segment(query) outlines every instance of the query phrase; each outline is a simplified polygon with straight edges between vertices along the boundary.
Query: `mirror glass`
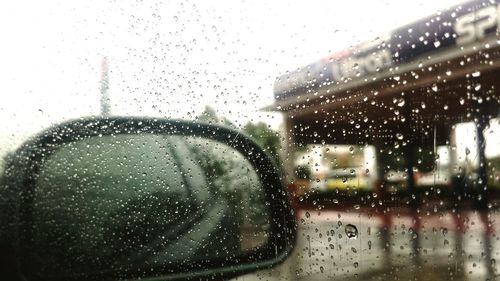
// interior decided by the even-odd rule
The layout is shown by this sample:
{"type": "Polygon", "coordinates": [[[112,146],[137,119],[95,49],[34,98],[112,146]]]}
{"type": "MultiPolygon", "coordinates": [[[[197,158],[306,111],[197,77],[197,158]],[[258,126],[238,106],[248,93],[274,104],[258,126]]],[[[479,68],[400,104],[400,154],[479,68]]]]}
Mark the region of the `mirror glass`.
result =
{"type": "Polygon", "coordinates": [[[270,218],[261,183],[254,169],[242,154],[227,145],[215,141],[196,137],[146,134],[118,135],[93,137],[65,144],[56,150],[44,160],[35,181],[31,256],[34,273],[40,276],[68,276],[80,274],[134,270],[147,266],[151,268],[201,260],[232,259],[264,245],[269,234],[270,218]]]}

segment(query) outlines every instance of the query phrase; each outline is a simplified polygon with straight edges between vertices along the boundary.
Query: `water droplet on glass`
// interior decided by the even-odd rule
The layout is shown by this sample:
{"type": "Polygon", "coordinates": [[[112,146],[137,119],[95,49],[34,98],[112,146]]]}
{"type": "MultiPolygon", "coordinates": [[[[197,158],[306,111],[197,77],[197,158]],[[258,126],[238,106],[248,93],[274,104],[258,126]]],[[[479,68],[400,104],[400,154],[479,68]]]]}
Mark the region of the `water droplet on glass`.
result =
{"type": "Polygon", "coordinates": [[[441,231],[443,235],[446,235],[448,232],[447,228],[442,228],[441,231]]]}
{"type": "Polygon", "coordinates": [[[356,239],[358,235],[358,231],[356,227],[357,226],[355,226],[351,224],[347,224],[345,227],[345,232],[348,238],[351,239],[356,239]]]}

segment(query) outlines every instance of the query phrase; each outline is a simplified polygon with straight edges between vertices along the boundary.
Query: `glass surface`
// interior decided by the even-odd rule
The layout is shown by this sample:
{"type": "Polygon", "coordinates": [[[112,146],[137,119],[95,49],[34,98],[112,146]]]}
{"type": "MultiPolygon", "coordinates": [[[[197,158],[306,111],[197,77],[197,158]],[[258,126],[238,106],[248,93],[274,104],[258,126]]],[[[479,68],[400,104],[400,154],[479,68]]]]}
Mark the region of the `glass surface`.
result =
{"type": "MultiPolygon", "coordinates": [[[[499,0],[424,0],[286,1],[282,0],[226,1],[82,1],[50,0],[42,1],[0,1],[0,109],[0,158],[7,159],[26,139],[58,123],[87,116],[145,116],[155,118],[176,118],[230,126],[255,139],[271,155],[283,173],[283,183],[287,188],[298,225],[297,245],[283,265],[242,276],[239,280],[430,280],[498,280],[500,272],[500,35],[499,0]]],[[[208,188],[191,202],[182,187],[168,197],[157,199],[154,192],[164,192],[166,176],[167,151],[153,144],[130,152],[146,162],[161,163],[128,172],[133,179],[119,178],[108,190],[146,186],[149,193],[116,194],[123,202],[104,203],[106,192],[88,202],[58,200],[48,174],[39,178],[45,189],[36,196],[51,201],[50,208],[64,211],[69,203],[84,209],[76,214],[87,220],[61,224],[37,237],[55,243],[50,233],[62,232],[60,237],[75,244],[63,253],[36,251],[73,264],[84,258],[82,270],[130,266],[141,258],[142,252],[129,256],[126,251],[148,246],[116,240],[113,248],[104,246],[101,236],[113,234],[106,223],[114,217],[130,216],[135,221],[142,220],[141,210],[181,199],[177,212],[192,214],[191,209],[213,201],[208,188]],[[103,257],[119,251],[120,261],[96,260],[70,252],[98,249],[103,257]],[[64,227],[77,232],[62,233],[64,227]]],[[[99,164],[109,150],[89,156],[67,147],[57,162],[66,163],[81,158],[99,164]]],[[[101,180],[95,176],[87,183],[73,177],[71,165],[50,166],[65,175],[62,184],[84,184],[89,187],[101,180]]],[[[211,165],[206,180],[221,187],[246,185],[241,177],[211,179],[219,170],[211,165]]],[[[0,236],[8,234],[4,221],[14,217],[7,199],[0,194],[0,236]]],[[[252,213],[254,202],[235,195],[221,198],[252,213]]],[[[151,236],[171,220],[162,208],[153,208],[154,214],[168,218],[158,224],[146,224],[151,236]]],[[[266,241],[240,234],[242,251],[266,241]]],[[[163,259],[182,260],[185,252],[178,251],[163,259]]],[[[53,227],[51,221],[38,218],[39,226],[53,227]]],[[[222,249],[216,254],[231,256],[232,249],[222,249]]],[[[46,270],[70,271],[53,265],[46,270]]],[[[183,177],[173,175],[169,181],[181,181],[183,177]]],[[[109,164],[131,163],[117,159],[109,164]]],[[[6,162],[0,159],[0,171],[6,162]]],[[[256,219],[254,225],[266,225],[256,219]]]]}
{"type": "Polygon", "coordinates": [[[220,258],[233,259],[252,249],[257,249],[266,242],[269,228],[269,217],[261,184],[251,164],[237,151],[224,144],[202,138],[146,134],[93,137],[66,144],[49,156],[41,168],[36,180],[34,197],[32,243],[33,268],[38,276],[70,276],[79,274],[129,270],[134,268],[153,267],[220,258]]]}

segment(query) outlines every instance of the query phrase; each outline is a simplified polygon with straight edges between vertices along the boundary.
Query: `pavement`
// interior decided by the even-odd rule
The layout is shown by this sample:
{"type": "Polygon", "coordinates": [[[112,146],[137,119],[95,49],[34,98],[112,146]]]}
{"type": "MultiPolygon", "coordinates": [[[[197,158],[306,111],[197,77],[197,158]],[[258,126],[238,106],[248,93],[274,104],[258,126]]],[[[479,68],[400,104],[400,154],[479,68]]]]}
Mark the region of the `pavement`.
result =
{"type": "Polygon", "coordinates": [[[351,280],[363,281],[382,280],[426,280],[430,281],[455,280],[463,281],[484,280],[500,280],[500,238],[496,235],[495,230],[500,230],[500,214],[491,211],[487,216],[474,211],[458,213],[437,211],[410,215],[394,210],[387,216],[371,213],[366,210],[302,210],[297,213],[298,229],[298,238],[294,253],[282,264],[275,268],[241,276],[235,280],[351,280]],[[357,236],[347,235],[346,227],[352,232],[353,225],[357,230],[357,236]]]}

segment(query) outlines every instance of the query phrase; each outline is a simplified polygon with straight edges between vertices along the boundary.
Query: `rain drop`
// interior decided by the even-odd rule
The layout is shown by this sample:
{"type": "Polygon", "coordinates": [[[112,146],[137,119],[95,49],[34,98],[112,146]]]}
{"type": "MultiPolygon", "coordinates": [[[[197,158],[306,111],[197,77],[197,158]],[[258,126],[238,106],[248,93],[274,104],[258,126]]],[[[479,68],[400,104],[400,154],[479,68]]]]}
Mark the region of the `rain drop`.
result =
{"type": "Polygon", "coordinates": [[[442,228],[441,231],[444,236],[447,235],[448,231],[447,228],[442,228]]]}
{"type": "Polygon", "coordinates": [[[351,239],[357,239],[358,234],[358,230],[355,226],[351,224],[347,224],[345,227],[345,232],[348,238],[351,239]]]}

